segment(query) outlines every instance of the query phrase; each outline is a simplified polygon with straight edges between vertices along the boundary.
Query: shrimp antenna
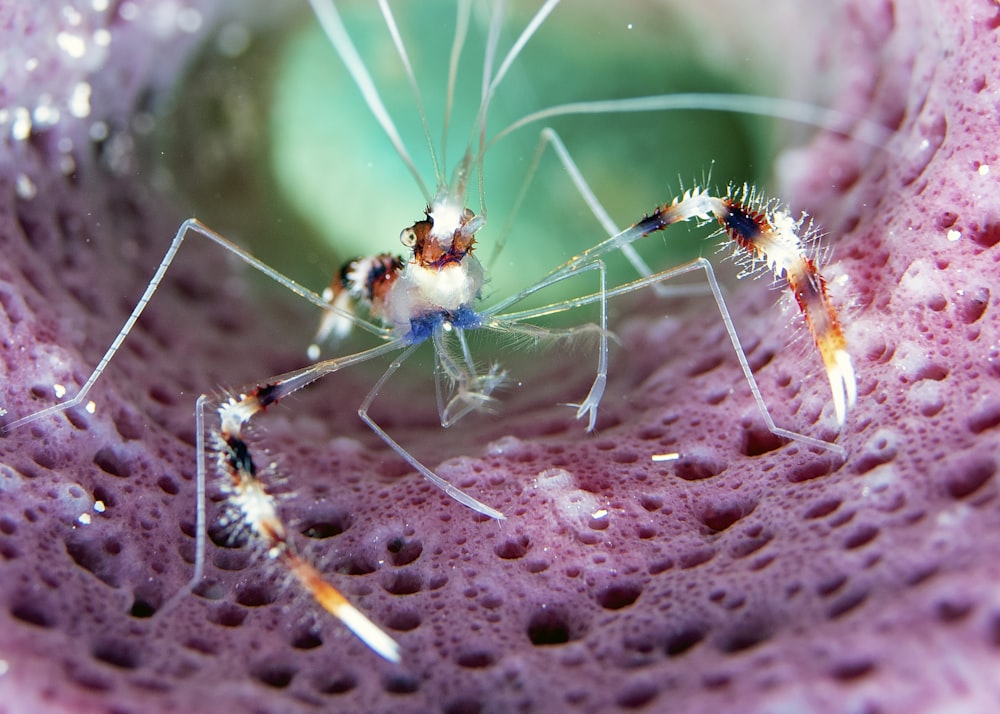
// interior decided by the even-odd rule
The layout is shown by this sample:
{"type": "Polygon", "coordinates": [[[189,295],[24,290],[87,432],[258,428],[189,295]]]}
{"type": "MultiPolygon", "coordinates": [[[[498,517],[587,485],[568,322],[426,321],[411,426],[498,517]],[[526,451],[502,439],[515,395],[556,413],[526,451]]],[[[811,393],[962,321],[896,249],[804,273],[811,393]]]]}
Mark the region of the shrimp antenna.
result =
{"type": "Polygon", "coordinates": [[[418,113],[434,170],[436,183],[439,186],[443,184],[443,177],[441,167],[438,162],[431,135],[419,87],[396,21],[387,0],[377,0],[384,19],[408,78],[414,97],[418,113]]]}
{"type": "Polygon", "coordinates": [[[508,52],[496,74],[490,82],[489,87],[483,98],[483,106],[480,111],[482,115],[481,119],[482,129],[485,129],[485,117],[488,104],[497,88],[512,64],[530,39],[552,11],[561,0],[548,0],[545,4],[540,8],[508,52]]]}
{"type": "MultiPolygon", "coordinates": [[[[481,127],[480,134],[485,130],[485,113],[484,108],[488,102],[490,79],[499,39],[500,28],[505,11],[505,4],[503,0],[499,0],[493,5],[493,10],[489,23],[483,65],[481,97],[480,105],[476,119],[473,123],[473,132],[470,136],[462,161],[457,168],[455,179],[460,178],[456,175],[461,172],[463,184],[467,174],[477,127],[481,127]]],[[[486,208],[483,169],[483,163],[480,157],[477,161],[477,176],[479,191],[479,213],[485,220],[486,214],[486,208]]],[[[482,142],[479,143],[481,152],[482,142]]]]}
{"type": "Polygon", "coordinates": [[[401,158],[414,177],[427,203],[431,203],[431,195],[403,143],[397,129],[380,97],[371,76],[360,57],[348,34],[333,0],[308,0],[328,39],[344,64],[361,93],[366,103],[401,158]]]}
{"type": "MultiPolygon", "coordinates": [[[[456,25],[449,62],[449,70],[442,133],[442,166],[446,168],[447,138],[453,106],[459,61],[468,31],[470,19],[470,0],[460,0],[457,6],[456,25]]],[[[443,181],[439,180],[439,184],[443,185],[443,181]]]]}
{"type": "Polygon", "coordinates": [[[560,116],[682,110],[706,110],[758,115],[792,121],[836,133],[842,133],[877,148],[885,148],[895,132],[884,126],[847,113],[822,107],[806,102],[782,98],[743,94],[682,93],[631,98],[568,103],[554,106],[526,115],[505,128],[491,139],[487,148],[514,131],[527,125],[560,116]]]}
{"type": "Polygon", "coordinates": [[[479,180],[479,187],[481,215],[485,216],[486,212],[483,163],[486,148],[485,134],[489,105],[495,92],[508,71],[527,43],[561,0],[547,0],[532,18],[505,56],[496,73],[491,77],[493,61],[495,54],[504,3],[500,2],[496,4],[491,22],[484,65],[482,98],[477,118],[478,138],[477,172],[479,180]]]}

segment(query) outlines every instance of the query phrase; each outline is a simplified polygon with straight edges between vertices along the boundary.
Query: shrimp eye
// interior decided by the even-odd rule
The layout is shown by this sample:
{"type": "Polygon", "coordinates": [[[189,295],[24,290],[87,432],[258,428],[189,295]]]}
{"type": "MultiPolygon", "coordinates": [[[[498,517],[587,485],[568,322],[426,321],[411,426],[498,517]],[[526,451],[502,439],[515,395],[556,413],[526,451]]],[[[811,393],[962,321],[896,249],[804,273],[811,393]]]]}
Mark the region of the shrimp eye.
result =
{"type": "Polygon", "coordinates": [[[400,240],[403,245],[411,248],[415,246],[417,241],[417,236],[415,230],[411,227],[410,227],[403,230],[400,235],[400,240]]]}

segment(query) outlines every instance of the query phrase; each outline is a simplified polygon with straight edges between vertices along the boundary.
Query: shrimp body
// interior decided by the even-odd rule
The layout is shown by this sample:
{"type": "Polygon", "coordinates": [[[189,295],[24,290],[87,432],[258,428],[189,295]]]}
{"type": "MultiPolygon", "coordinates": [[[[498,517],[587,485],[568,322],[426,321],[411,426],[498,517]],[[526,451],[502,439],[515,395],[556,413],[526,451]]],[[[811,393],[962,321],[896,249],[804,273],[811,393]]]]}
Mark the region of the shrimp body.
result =
{"type": "Polygon", "coordinates": [[[486,270],[472,252],[476,233],[486,222],[466,208],[443,188],[425,211],[425,217],[401,232],[400,241],[411,250],[408,257],[394,257],[389,254],[354,259],[346,263],[324,295],[331,307],[321,322],[310,356],[316,353],[319,343],[330,337],[345,337],[352,324],[344,315],[360,306],[389,329],[392,336],[407,344],[417,344],[430,338],[436,326],[474,329],[481,326],[481,319],[473,306],[480,296],[486,270]]]}

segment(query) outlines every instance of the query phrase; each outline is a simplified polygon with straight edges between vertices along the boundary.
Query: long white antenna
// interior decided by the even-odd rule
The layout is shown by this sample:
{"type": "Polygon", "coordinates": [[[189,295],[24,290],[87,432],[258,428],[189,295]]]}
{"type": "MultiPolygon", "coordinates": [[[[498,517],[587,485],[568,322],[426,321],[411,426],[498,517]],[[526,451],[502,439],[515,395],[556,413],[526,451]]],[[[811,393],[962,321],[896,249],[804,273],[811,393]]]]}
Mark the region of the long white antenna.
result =
{"type": "Polygon", "coordinates": [[[706,110],[759,115],[784,119],[847,135],[857,140],[878,148],[885,148],[894,132],[886,127],[871,121],[842,112],[822,107],[806,102],[784,98],[738,94],[683,93],[631,98],[577,102],[558,105],[529,114],[516,121],[491,138],[489,147],[508,134],[526,125],[560,116],[682,110],[706,110]]]}
{"type": "Polygon", "coordinates": [[[378,0],[378,3],[398,54],[403,65],[413,92],[418,112],[427,144],[435,175],[436,182],[439,188],[444,182],[441,167],[438,162],[429,128],[422,98],[410,61],[397,24],[387,0],[378,0]]]}
{"type": "Polygon", "coordinates": [[[449,69],[442,135],[442,166],[447,170],[446,156],[447,152],[447,139],[454,99],[458,67],[462,50],[467,36],[470,18],[470,11],[471,5],[469,0],[460,0],[457,7],[456,26],[449,62],[449,69]]]}
{"type": "Polygon", "coordinates": [[[495,76],[491,80],[488,91],[484,99],[484,105],[488,104],[493,94],[512,64],[529,40],[561,0],[547,0],[531,20],[508,52],[495,76]]]}
{"type": "Polygon", "coordinates": [[[547,0],[536,13],[507,53],[495,75],[491,75],[504,5],[501,1],[496,4],[490,25],[484,67],[482,96],[477,121],[479,150],[476,158],[479,183],[481,214],[485,216],[486,210],[483,168],[486,127],[489,105],[496,90],[514,61],[537,30],[561,0],[547,0]]]}
{"type": "Polygon", "coordinates": [[[488,29],[487,39],[484,56],[481,102],[480,111],[487,100],[491,81],[492,69],[499,37],[500,28],[505,11],[505,2],[498,0],[494,5],[488,29]]]}
{"type": "Polygon", "coordinates": [[[359,55],[348,34],[333,0],[309,0],[311,5],[327,37],[345,65],[369,108],[394,146],[398,154],[413,175],[428,205],[431,201],[431,195],[408,153],[390,116],[383,103],[371,77],[359,55]]]}

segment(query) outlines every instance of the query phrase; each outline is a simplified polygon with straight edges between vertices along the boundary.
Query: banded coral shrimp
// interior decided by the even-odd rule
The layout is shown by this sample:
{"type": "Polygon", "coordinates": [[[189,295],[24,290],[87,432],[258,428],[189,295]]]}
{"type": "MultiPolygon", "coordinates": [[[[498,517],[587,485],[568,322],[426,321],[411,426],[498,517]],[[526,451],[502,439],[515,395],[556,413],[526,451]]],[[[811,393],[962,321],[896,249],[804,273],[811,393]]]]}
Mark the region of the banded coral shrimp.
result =
{"type": "MultiPolygon", "coordinates": [[[[239,431],[240,426],[259,409],[323,375],[395,350],[404,350],[403,355],[395,361],[369,394],[361,408],[363,418],[367,417],[367,408],[418,341],[429,339],[435,344],[438,363],[436,375],[456,384],[457,390],[438,404],[442,422],[453,423],[470,411],[476,410],[492,398],[492,393],[501,382],[502,372],[492,370],[479,374],[466,349],[462,330],[484,327],[510,331],[520,330],[522,321],[590,303],[604,304],[607,299],[671,277],[677,271],[666,271],[629,283],[601,290],[579,298],[515,313],[501,312],[525,297],[573,274],[590,271],[603,277],[604,271],[601,256],[619,250],[649,230],[660,230],[673,222],[716,215],[733,231],[736,239],[750,241],[759,232],[783,240],[791,240],[787,231],[794,220],[784,212],[767,216],[769,208],[750,194],[716,198],[697,190],[680,199],[679,204],[665,206],[638,227],[594,248],[556,270],[540,283],[479,313],[464,310],[478,293],[481,279],[476,270],[470,268],[468,285],[459,291],[447,288],[429,298],[426,292],[420,294],[441,309],[448,300],[455,303],[446,313],[436,312],[428,323],[421,322],[417,310],[398,297],[385,302],[387,314],[398,307],[394,328],[387,331],[335,306],[331,307],[312,293],[283,278],[282,283],[321,306],[338,319],[371,329],[389,340],[386,344],[369,352],[324,361],[315,366],[261,383],[245,397],[220,407],[223,464],[237,482],[237,488],[257,489],[260,485],[253,483],[254,467],[239,431]],[[448,345],[449,338],[457,343],[456,358],[451,356],[448,345]],[[778,226],[778,230],[766,231],[767,224],[778,226]],[[417,329],[412,325],[414,318],[419,323],[417,329]]],[[[475,162],[471,157],[460,164],[459,182],[436,203],[426,190],[424,195],[432,205],[425,220],[404,231],[407,241],[422,247],[428,236],[442,238],[433,230],[434,218],[439,225],[446,214],[453,220],[452,245],[460,244],[459,235],[467,241],[455,254],[450,247],[444,251],[442,269],[448,262],[469,268],[471,239],[482,224],[473,213],[464,213],[465,183],[482,156],[481,145],[475,162]]],[[[252,490],[246,494],[237,493],[233,497],[258,535],[264,538],[275,556],[294,557],[294,550],[285,537],[284,530],[263,490],[252,490]]],[[[80,403],[126,336],[158,284],[158,278],[154,278],[139,305],[98,367],[74,399],[12,422],[8,427],[13,428],[80,403]]],[[[577,408],[578,417],[587,417],[588,426],[593,429],[607,370],[606,328],[601,328],[597,376],[589,393],[577,408]]],[[[459,500],[488,515],[499,516],[497,512],[441,482],[433,472],[423,466],[383,431],[380,436],[404,459],[459,500]]],[[[838,373],[839,383],[833,378],[838,416],[841,420],[852,395],[841,346],[833,345],[831,365],[838,373]]],[[[181,227],[158,275],[162,277],[187,230],[191,229],[223,245],[255,267],[269,270],[220,237],[196,223],[187,223],[181,227]]],[[[367,630],[362,636],[373,648],[392,658],[395,649],[384,640],[377,644],[377,634],[367,630]]],[[[811,278],[805,282],[807,302],[824,300],[822,285],[811,278]]],[[[199,503],[203,503],[206,446],[203,441],[197,445],[201,461],[199,465],[199,503]]],[[[776,432],[809,445],[827,448],[825,443],[796,433],[774,428],[776,432]]],[[[300,577],[317,598],[322,600],[321,586],[313,581],[311,572],[300,577]]],[[[205,433],[202,421],[208,400],[200,400],[197,436],[203,440],[205,433]]],[[[404,280],[403,266],[382,262],[374,267],[398,272],[404,280]]],[[[524,327],[530,335],[541,337],[558,333],[534,327],[524,327]]],[[[487,77],[491,89],[497,87],[507,60],[492,78],[487,77]]],[[[346,293],[360,293],[359,285],[365,281],[354,277],[346,293]]],[[[539,25],[555,3],[547,3],[536,17],[539,25]]],[[[198,536],[204,538],[204,515],[198,511],[198,536]]],[[[348,46],[341,40],[333,42],[343,54],[348,46]]],[[[731,326],[727,325],[735,346],[740,347],[731,326]]],[[[705,269],[706,262],[683,270],[705,269]]],[[[288,565],[294,572],[300,561],[293,560],[288,565]]],[[[380,430],[374,421],[366,420],[373,429],[380,430]]],[[[557,141],[553,133],[545,136],[551,142],[557,141]]],[[[355,271],[363,278],[365,272],[356,266],[355,271]]],[[[204,548],[204,542],[198,548],[200,558],[204,548]]],[[[200,573],[200,562],[196,568],[196,578],[200,573]]],[[[507,56],[513,61],[517,51],[507,56]]],[[[330,607],[336,612],[340,604],[330,607]]]]}

